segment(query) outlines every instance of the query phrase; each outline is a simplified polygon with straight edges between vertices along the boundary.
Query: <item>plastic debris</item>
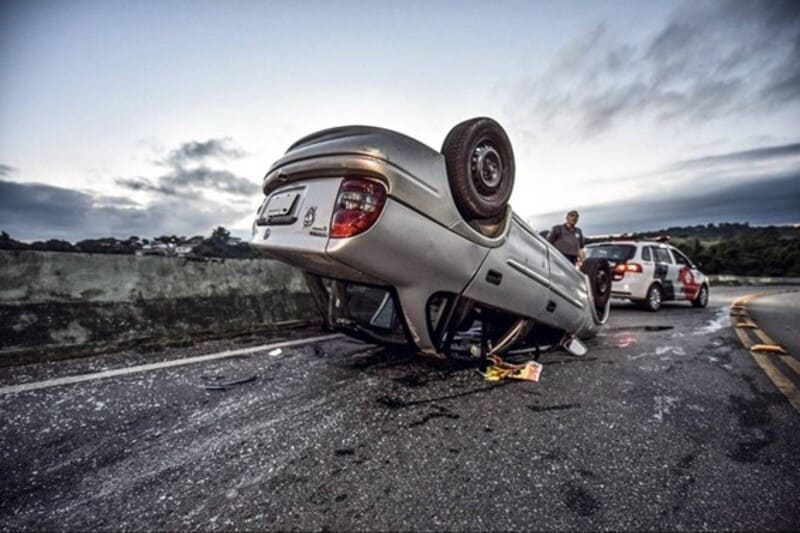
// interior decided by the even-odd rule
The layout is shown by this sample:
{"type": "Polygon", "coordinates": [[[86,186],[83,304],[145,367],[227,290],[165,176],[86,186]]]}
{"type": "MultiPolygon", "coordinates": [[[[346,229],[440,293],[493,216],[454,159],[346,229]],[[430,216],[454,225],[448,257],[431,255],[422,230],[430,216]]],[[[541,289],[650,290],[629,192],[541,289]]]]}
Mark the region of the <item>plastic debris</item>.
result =
{"type": "Polygon", "coordinates": [[[488,381],[499,381],[506,378],[513,379],[538,382],[543,368],[542,364],[535,361],[529,361],[523,364],[511,364],[504,361],[498,355],[491,355],[487,358],[492,364],[483,372],[478,372],[488,381]]]}
{"type": "Polygon", "coordinates": [[[207,390],[218,390],[222,391],[226,390],[230,387],[254,381],[258,379],[257,373],[250,376],[223,381],[225,376],[201,376],[201,378],[208,382],[203,386],[207,390]]]}
{"type": "Polygon", "coordinates": [[[280,348],[276,348],[267,353],[269,354],[267,355],[273,356],[277,356],[281,354],[282,353],[282,349],[280,348]]]}

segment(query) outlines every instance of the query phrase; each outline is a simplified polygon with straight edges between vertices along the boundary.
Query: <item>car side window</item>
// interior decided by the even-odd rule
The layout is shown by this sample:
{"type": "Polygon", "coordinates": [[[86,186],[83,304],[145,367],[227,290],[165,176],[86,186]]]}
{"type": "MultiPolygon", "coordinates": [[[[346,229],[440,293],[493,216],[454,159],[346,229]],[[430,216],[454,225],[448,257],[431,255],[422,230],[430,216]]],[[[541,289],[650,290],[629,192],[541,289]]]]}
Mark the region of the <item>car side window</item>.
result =
{"type": "Polygon", "coordinates": [[[641,255],[643,261],[652,261],[652,258],[651,251],[650,247],[646,246],[647,247],[643,247],[641,255]]]}
{"type": "Polygon", "coordinates": [[[655,256],[656,263],[661,263],[672,264],[672,260],[670,256],[669,252],[666,248],[658,247],[654,247],[653,252],[655,256]]]}
{"type": "Polygon", "coordinates": [[[672,248],[671,252],[675,259],[675,262],[679,265],[691,266],[691,262],[680,252],[672,248]]]}

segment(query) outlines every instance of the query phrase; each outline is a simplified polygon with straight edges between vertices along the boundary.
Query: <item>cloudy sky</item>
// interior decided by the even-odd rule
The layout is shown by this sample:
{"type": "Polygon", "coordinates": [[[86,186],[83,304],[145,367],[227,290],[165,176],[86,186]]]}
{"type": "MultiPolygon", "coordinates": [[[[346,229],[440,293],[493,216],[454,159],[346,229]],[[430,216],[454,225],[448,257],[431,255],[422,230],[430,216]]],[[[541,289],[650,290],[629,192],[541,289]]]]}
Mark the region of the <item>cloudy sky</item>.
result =
{"type": "Polygon", "coordinates": [[[568,208],[581,209],[584,232],[593,234],[722,221],[748,221],[752,224],[800,223],[800,1],[756,1],[679,2],[634,0],[569,2],[503,1],[486,2],[392,1],[219,1],[14,0],[0,3],[0,228],[18,239],[116,237],[206,233],[220,224],[245,237],[260,198],[259,183],[269,165],[297,138],[318,129],[345,124],[371,124],[401,131],[438,149],[451,126],[468,117],[493,116],[507,128],[517,156],[517,179],[512,200],[513,208],[540,230],[560,222],[568,208]]]}

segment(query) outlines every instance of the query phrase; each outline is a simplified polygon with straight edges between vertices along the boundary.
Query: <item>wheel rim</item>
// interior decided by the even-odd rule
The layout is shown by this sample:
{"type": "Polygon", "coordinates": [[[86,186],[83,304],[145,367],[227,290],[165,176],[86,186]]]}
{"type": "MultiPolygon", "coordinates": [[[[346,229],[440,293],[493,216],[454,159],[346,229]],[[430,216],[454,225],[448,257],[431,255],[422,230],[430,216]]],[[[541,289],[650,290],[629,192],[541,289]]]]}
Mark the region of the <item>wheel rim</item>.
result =
{"type": "Polygon", "coordinates": [[[471,171],[474,182],[482,192],[490,192],[499,188],[503,173],[503,163],[500,154],[491,143],[482,143],[477,146],[473,152],[471,163],[471,171]]]}
{"type": "Polygon", "coordinates": [[[609,288],[608,277],[604,270],[599,270],[595,276],[595,283],[596,289],[598,296],[603,296],[607,293],[609,288]]]}
{"type": "Polygon", "coordinates": [[[704,285],[701,289],[699,301],[702,306],[705,306],[707,302],[708,296],[708,291],[704,285]]]}
{"type": "Polygon", "coordinates": [[[660,291],[656,286],[650,290],[649,299],[650,307],[653,308],[660,306],[661,300],[661,295],[660,291]]]}

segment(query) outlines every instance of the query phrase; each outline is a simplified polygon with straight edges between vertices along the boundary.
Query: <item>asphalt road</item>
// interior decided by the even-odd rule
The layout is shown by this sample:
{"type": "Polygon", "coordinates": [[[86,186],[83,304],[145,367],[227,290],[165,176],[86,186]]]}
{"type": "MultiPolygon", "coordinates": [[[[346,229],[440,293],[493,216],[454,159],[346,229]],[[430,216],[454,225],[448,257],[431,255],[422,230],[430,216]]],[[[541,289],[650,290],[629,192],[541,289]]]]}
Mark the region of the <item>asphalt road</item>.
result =
{"type": "MultiPolygon", "coordinates": [[[[583,359],[560,353],[544,354],[542,381],[489,383],[468,366],[422,359],[404,350],[383,350],[340,338],[281,348],[256,349],[285,338],[245,338],[153,353],[125,353],[0,370],[0,462],[0,528],[4,530],[144,529],[375,530],[800,530],[800,416],[754,362],[731,329],[727,306],[735,298],[760,288],[714,288],[708,309],[668,304],[655,315],[620,304],[583,359]],[[250,347],[256,351],[179,366],[131,370],[134,366],[250,347]],[[107,377],[11,393],[11,386],[104,371],[107,377]],[[236,380],[249,380],[217,391],[206,388],[236,380]],[[132,374],[112,375],[124,367],[132,374]]],[[[288,336],[304,341],[319,331],[294,331],[288,336]]]]}
{"type": "Polygon", "coordinates": [[[763,296],[755,299],[747,304],[747,312],[766,333],[779,344],[793,354],[800,357],[800,292],[793,291],[763,296]]]}

